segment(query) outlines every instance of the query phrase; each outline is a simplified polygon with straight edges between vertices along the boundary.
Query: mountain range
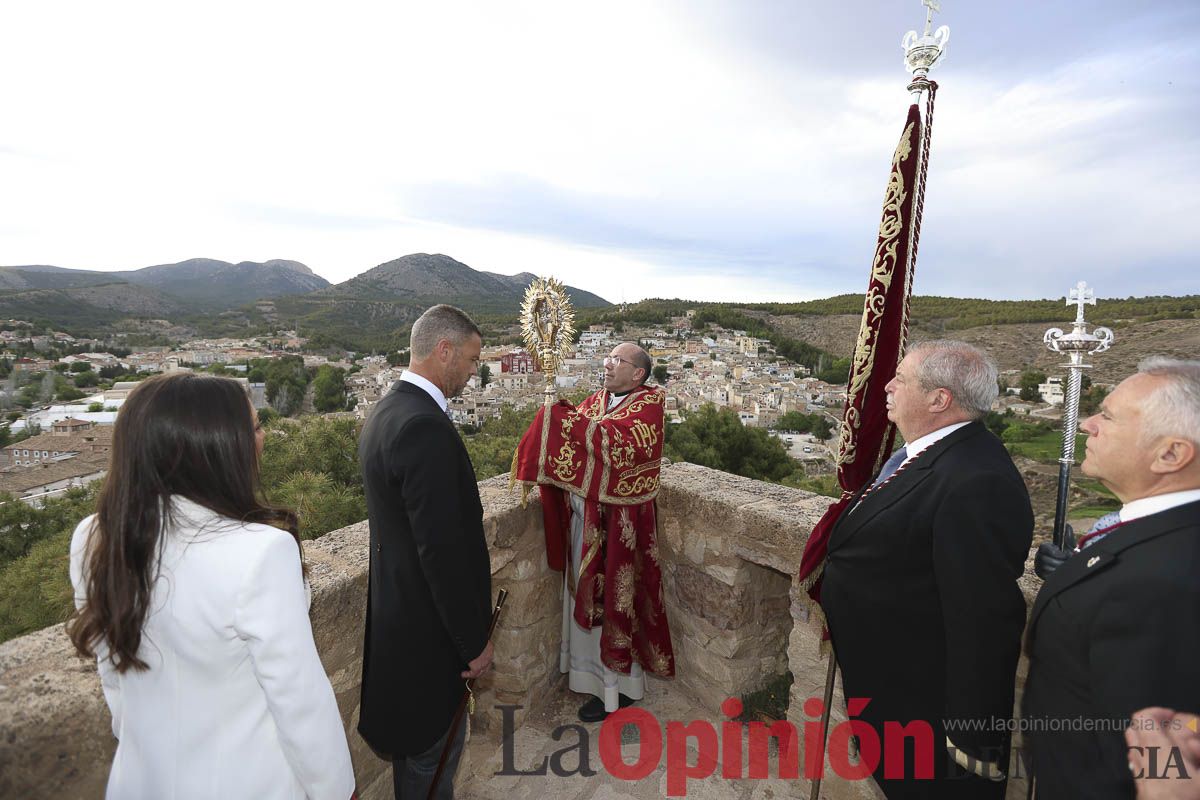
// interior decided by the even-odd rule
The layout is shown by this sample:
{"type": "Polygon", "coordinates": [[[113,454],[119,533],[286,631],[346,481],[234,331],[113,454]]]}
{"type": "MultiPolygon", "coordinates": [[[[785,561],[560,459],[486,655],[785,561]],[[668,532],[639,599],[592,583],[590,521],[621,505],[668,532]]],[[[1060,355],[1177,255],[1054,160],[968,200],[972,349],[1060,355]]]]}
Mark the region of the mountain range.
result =
{"type": "Polygon", "coordinates": [[[0,267],[0,293],[36,290],[71,290],[113,284],[126,284],[160,292],[167,296],[166,303],[173,299],[194,307],[217,309],[240,305],[263,298],[309,292],[329,286],[329,282],[312,272],[307,266],[295,261],[271,260],[262,263],[250,262],[230,263],[212,259],[196,258],[176,263],[151,266],[136,270],[116,271],[77,270],[43,265],[0,267]]]}
{"type": "MultiPolygon", "coordinates": [[[[382,264],[344,282],[320,291],[318,295],[378,300],[385,299],[423,303],[455,302],[479,311],[486,306],[496,306],[497,312],[519,308],[527,287],[537,276],[526,272],[511,276],[478,271],[446,255],[417,253],[405,256],[382,264]]],[[[609,302],[594,294],[569,286],[566,290],[576,308],[596,308],[609,306],[609,302]]]]}
{"type": "MultiPolygon", "coordinates": [[[[300,262],[284,260],[233,263],[201,258],[125,271],[90,271],[42,265],[0,267],[0,317],[19,318],[66,330],[106,325],[125,317],[168,318],[251,312],[249,307],[257,301],[274,300],[278,322],[330,323],[335,328],[390,320],[392,329],[412,320],[428,305],[446,301],[476,313],[516,313],[527,285],[536,277],[528,272],[513,276],[478,271],[446,255],[417,253],[387,262],[334,286],[300,262]]],[[[601,297],[567,286],[576,307],[599,308],[610,304],[601,297]]]]}

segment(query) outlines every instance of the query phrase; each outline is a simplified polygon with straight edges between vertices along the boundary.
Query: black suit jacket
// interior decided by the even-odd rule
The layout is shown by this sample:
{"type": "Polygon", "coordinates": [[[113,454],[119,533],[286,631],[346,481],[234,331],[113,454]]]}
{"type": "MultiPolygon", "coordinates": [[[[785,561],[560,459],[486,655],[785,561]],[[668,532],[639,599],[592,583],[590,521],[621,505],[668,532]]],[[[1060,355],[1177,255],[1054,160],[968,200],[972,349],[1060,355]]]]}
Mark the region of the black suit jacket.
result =
{"type": "Polygon", "coordinates": [[[369,591],[363,659],[359,732],[376,751],[392,756],[413,755],[428,749],[447,731],[465,684],[460,674],[486,647],[491,601],[490,562],[482,525],[482,508],[475,476],[467,451],[451,421],[427,392],[413,384],[398,381],[372,412],[360,439],[359,454],[369,515],[370,537],[369,591]]]}
{"type": "MultiPolygon", "coordinates": [[[[934,765],[939,781],[883,781],[880,769],[875,776],[890,797],[1002,797],[1005,781],[984,781],[949,766],[952,759],[945,746],[947,734],[963,755],[999,764],[1007,772],[1009,732],[992,719],[1011,720],[1015,675],[1026,608],[1018,583],[1031,544],[1033,519],[1027,490],[1002,443],[980,423],[972,422],[943,438],[915,458],[896,476],[844,512],[832,531],[820,598],[841,670],[846,697],[871,699],[861,716],[885,737],[884,722],[928,721],[934,733],[934,765]]],[[[905,775],[913,776],[911,760],[905,775]]]]}
{"type": "MultiPolygon", "coordinates": [[[[1153,705],[1193,712],[1200,711],[1200,501],[1131,521],[1071,558],[1045,582],[1034,604],[1029,629],[1030,672],[1023,699],[1024,724],[1042,797],[1133,798],[1134,792],[1123,734],[1132,712],[1153,705]]],[[[1158,755],[1160,771],[1166,764],[1168,753],[1158,755]]]]}

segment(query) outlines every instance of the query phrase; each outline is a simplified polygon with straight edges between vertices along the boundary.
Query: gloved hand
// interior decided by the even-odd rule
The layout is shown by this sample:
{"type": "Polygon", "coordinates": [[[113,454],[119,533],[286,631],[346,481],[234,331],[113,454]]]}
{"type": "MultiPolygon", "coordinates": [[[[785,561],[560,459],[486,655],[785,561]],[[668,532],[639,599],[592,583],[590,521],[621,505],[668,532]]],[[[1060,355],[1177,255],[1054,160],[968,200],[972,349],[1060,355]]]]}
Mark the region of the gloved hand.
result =
{"type": "Polygon", "coordinates": [[[1044,580],[1048,579],[1074,553],[1070,550],[1065,550],[1058,547],[1053,542],[1045,542],[1039,546],[1035,555],[1034,569],[1036,575],[1044,580]]]}

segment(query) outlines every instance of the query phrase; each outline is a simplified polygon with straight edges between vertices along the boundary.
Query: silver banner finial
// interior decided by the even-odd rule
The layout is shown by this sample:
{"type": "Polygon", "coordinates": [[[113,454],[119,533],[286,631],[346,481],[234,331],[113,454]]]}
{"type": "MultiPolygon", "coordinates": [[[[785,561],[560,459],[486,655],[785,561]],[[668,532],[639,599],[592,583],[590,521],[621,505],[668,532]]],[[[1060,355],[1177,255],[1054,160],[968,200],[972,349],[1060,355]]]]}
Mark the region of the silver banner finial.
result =
{"type": "Polygon", "coordinates": [[[933,30],[933,13],[942,11],[939,0],[922,0],[922,4],[927,8],[924,33],[919,35],[914,29],[907,32],[902,40],[901,46],[905,53],[904,64],[914,77],[908,88],[912,93],[918,94],[925,89],[928,83],[928,73],[939,61],[944,54],[951,30],[945,24],[933,30]]]}

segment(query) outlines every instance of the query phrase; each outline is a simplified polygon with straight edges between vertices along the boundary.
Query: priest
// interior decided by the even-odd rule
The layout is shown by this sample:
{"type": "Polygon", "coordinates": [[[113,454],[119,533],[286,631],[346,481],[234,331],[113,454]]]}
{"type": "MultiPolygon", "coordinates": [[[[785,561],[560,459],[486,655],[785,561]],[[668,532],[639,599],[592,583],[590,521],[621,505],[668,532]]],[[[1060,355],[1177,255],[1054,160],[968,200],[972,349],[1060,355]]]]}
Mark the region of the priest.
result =
{"type": "Polygon", "coordinates": [[[564,401],[543,407],[522,439],[514,459],[513,479],[528,489],[536,485],[541,493],[548,561],[551,568],[564,571],[563,622],[560,669],[569,675],[570,690],[593,696],[578,709],[581,721],[594,722],[645,697],[645,672],[672,678],[675,667],[663,596],[656,523],[656,502],[662,446],[665,395],[661,388],[645,386],[653,365],[647,352],[632,342],[618,344],[604,360],[604,387],[575,407],[564,401]]]}

